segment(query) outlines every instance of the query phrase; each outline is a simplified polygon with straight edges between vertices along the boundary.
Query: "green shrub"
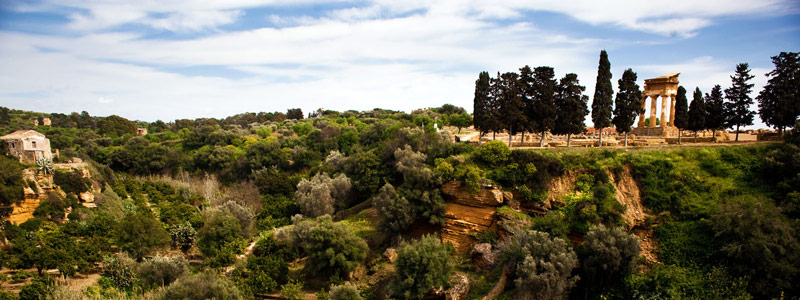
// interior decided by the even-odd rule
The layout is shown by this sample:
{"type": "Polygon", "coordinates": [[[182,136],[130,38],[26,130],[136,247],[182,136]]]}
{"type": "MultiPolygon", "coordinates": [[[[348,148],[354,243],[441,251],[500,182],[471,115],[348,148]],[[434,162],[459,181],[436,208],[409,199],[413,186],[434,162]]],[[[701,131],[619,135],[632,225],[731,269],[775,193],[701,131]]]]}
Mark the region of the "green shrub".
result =
{"type": "Polygon", "coordinates": [[[329,292],[328,299],[333,300],[363,300],[360,294],[357,286],[347,281],[346,283],[332,287],[329,292]]]}
{"type": "Polygon", "coordinates": [[[155,297],[155,299],[163,300],[180,299],[205,299],[228,300],[238,300],[243,299],[239,291],[231,282],[224,278],[211,273],[202,273],[195,275],[191,275],[187,273],[178,279],[172,284],[167,287],[164,291],[155,297]]]}
{"type": "Polygon", "coordinates": [[[16,203],[24,198],[23,185],[24,183],[22,175],[23,166],[15,159],[11,157],[3,155],[0,155],[0,206],[9,205],[16,203]]]}
{"type": "Polygon", "coordinates": [[[490,165],[498,166],[500,164],[506,162],[508,158],[511,153],[511,151],[506,144],[498,140],[494,140],[486,143],[482,145],[477,149],[476,154],[478,159],[490,165]]]}
{"type": "Polygon", "coordinates": [[[512,266],[516,277],[514,281],[516,287],[515,292],[517,296],[526,299],[559,299],[567,295],[579,278],[573,274],[573,269],[578,268],[579,261],[574,251],[570,249],[567,242],[560,238],[550,238],[550,234],[529,230],[525,230],[516,233],[510,238],[499,244],[502,261],[506,264],[512,266]]]}
{"type": "Polygon", "coordinates": [[[91,185],[90,179],[83,177],[83,173],[80,169],[75,169],[68,171],[62,170],[60,169],[55,171],[53,178],[55,184],[59,186],[64,192],[69,193],[77,194],[88,191],[91,185]]]}
{"type": "Polygon", "coordinates": [[[366,256],[368,247],[366,242],[349,229],[347,225],[333,222],[331,216],[327,215],[319,218],[315,221],[302,221],[296,224],[294,229],[298,244],[309,256],[309,260],[305,266],[315,274],[321,275],[344,276],[354,269],[366,256]]]}
{"type": "Polygon", "coordinates": [[[126,216],[118,225],[116,231],[116,236],[117,242],[121,249],[127,252],[138,260],[140,260],[154,250],[169,245],[170,241],[169,235],[159,222],[153,216],[143,213],[134,213],[126,216]]]}
{"type": "Polygon", "coordinates": [[[188,271],[188,263],[184,257],[180,255],[168,257],[157,255],[138,264],[138,267],[136,268],[137,276],[144,288],[154,288],[160,286],[167,286],[169,285],[182,275],[188,271]]]}
{"type": "Polygon", "coordinates": [[[204,225],[198,232],[198,238],[197,245],[203,255],[211,259],[218,256],[223,260],[218,261],[219,265],[224,266],[234,262],[230,258],[240,251],[238,247],[244,237],[240,224],[238,219],[228,212],[222,211],[215,211],[209,213],[204,225]]]}
{"type": "Polygon", "coordinates": [[[448,244],[443,244],[437,237],[430,235],[425,235],[420,240],[415,240],[400,247],[397,251],[397,259],[395,262],[395,266],[398,278],[396,292],[398,297],[405,299],[419,299],[434,287],[449,285],[449,279],[453,271],[453,265],[450,259],[450,255],[454,249],[448,244]]]}
{"type": "Polygon", "coordinates": [[[102,275],[107,278],[109,278],[113,286],[121,290],[130,290],[138,284],[138,280],[135,269],[136,269],[136,262],[125,254],[119,254],[108,258],[104,261],[102,275]]]}
{"type": "Polygon", "coordinates": [[[173,246],[178,248],[185,252],[189,250],[195,244],[197,233],[195,229],[188,223],[178,224],[170,227],[169,232],[170,237],[173,246]]]}
{"type": "Polygon", "coordinates": [[[285,284],[281,287],[281,293],[280,293],[282,297],[288,300],[297,300],[302,299],[303,293],[302,295],[303,282],[292,281],[285,284]]]}

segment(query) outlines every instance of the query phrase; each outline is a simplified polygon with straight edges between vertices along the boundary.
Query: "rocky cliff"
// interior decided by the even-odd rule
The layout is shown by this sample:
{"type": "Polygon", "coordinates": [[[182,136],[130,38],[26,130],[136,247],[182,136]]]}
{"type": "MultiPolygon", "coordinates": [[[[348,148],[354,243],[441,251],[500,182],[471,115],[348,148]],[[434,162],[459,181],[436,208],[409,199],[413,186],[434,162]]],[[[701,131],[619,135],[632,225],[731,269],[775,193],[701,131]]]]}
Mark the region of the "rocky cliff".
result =
{"type": "Polygon", "coordinates": [[[478,240],[473,236],[496,226],[495,209],[504,203],[503,191],[496,187],[488,186],[480,188],[476,193],[471,193],[458,182],[450,182],[443,185],[442,190],[446,201],[445,222],[441,230],[441,237],[443,242],[449,242],[454,246],[457,253],[468,253],[471,248],[478,240]]]}

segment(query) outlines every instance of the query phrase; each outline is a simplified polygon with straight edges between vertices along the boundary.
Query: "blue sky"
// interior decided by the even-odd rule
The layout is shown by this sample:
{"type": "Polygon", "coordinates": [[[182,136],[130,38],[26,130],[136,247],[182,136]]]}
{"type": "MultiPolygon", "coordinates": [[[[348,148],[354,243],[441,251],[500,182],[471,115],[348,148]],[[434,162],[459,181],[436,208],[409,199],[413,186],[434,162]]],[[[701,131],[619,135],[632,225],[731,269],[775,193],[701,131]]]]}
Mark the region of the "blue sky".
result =
{"type": "MultiPolygon", "coordinates": [[[[0,2],[0,105],[13,108],[49,112],[87,111],[100,116],[114,114],[145,121],[224,116],[251,111],[284,111],[297,106],[308,112],[319,108],[340,110],[382,108],[409,111],[413,109],[451,103],[471,110],[474,82],[480,71],[499,72],[514,71],[525,65],[554,67],[559,78],[567,73],[577,73],[589,96],[593,93],[599,50],[608,50],[615,82],[626,68],[633,68],[640,80],[679,71],[681,84],[691,91],[696,87],[707,93],[715,83],[727,87],[736,64],[748,61],[756,76],[754,98],[766,81],[764,74],[772,68],[770,57],[782,51],[800,51],[800,5],[793,0],[721,1],[606,1],[586,0],[564,1],[424,1],[208,0],[140,1],[86,0],[8,1],[0,2]]],[[[752,127],[764,127],[760,120],[752,127]]]]}

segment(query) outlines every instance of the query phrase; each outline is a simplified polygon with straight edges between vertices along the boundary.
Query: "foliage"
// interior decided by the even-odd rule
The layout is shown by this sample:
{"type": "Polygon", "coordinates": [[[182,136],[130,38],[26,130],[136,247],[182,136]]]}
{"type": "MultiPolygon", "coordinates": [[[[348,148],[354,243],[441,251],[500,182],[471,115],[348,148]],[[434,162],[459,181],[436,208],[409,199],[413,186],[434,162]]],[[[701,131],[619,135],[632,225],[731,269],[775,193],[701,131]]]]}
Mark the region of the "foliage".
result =
{"type": "Polygon", "coordinates": [[[626,69],[618,83],[619,91],[616,96],[612,122],[616,128],[617,132],[626,134],[631,131],[634,121],[642,109],[642,92],[636,83],[637,77],[636,73],[630,69],[626,69]]]}
{"type": "Polygon", "coordinates": [[[688,114],[688,122],[686,128],[688,130],[697,131],[706,129],[707,127],[705,123],[706,115],[704,99],[701,92],[697,87],[693,94],[693,99],[689,107],[688,114]]]}
{"type": "Polygon", "coordinates": [[[471,126],[473,122],[472,118],[468,113],[464,112],[465,113],[455,114],[451,115],[448,120],[450,125],[458,127],[460,133],[461,128],[471,126]]]}
{"type": "Polygon", "coordinates": [[[723,110],[726,120],[725,127],[731,128],[735,126],[737,131],[736,138],[738,142],[738,131],[740,126],[752,125],[755,114],[750,108],[753,103],[753,99],[749,95],[752,91],[753,83],[746,83],[755,77],[749,74],[750,71],[748,63],[742,63],[737,65],[735,75],[731,76],[732,84],[730,88],[725,89],[725,99],[728,101],[724,103],[723,110]]]}
{"type": "Polygon", "coordinates": [[[262,195],[289,195],[294,194],[295,188],[290,179],[290,178],[275,168],[264,168],[253,172],[252,176],[255,184],[262,195]]]}
{"type": "Polygon", "coordinates": [[[135,123],[131,121],[116,115],[112,115],[101,119],[97,122],[97,126],[101,134],[106,135],[122,136],[126,134],[136,134],[137,127],[135,123]]]}
{"type": "Polygon", "coordinates": [[[609,228],[601,224],[590,229],[586,236],[586,240],[580,247],[582,275],[582,284],[590,294],[599,294],[604,290],[617,285],[633,271],[638,257],[641,251],[638,238],[634,235],[626,232],[621,227],[609,228]]]}
{"type": "Polygon", "coordinates": [[[335,223],[329,215],[324,215],[313,221],[307,220],[296,223],[293,233],[296,237],[295,243],[309,255],[309,260],[306,266],[312,273],[319,275],[338,275],[342,276],[352,271],[365,256],[368,248],[365,241],[349,229],[345,224],[335,223]]]}
{"type": "Polygon", "coordinates": [[[207,213],[205,224],[200,229],[197,234],[198,238],[197,245],[202,254],[208,258],[215,265],[220,265],[224,266],[232,264],[235,253],[240,252],[239,245],[244,237],[241,225],[239,221],[234,215],[227,211],[219,210],[215,210],[207,213]]]}
{"type": "Polygon", "coordinates": [[[333,300],[363,300],[360,294],[357,286],[347,281],[346,283],[339,285],[331,287],[328,295],[328,299],[333,300]]]}
{"type": "Polygon", "coordinates": [[[188,222],[186,223],[173,225],[169,230],[169,235],[173,246],[178,248],[185,252],[189,250],[195,244],[197,233],[195,229],[188,222]]]}
{"type": "Polygon", "coordinates": [[[511,153],[511,151],[506,144],[500,141],[491,141],[482,145],[477,149],[476,154],[478,159],[490,165],[495,165],[503,163],[508,159],[508,157],[511,153]]]}
{"type": "Polygon", "coordinates": [[[195,275],[191,275],[187,273],[178,279],[172,284],[167,287],[164,291],[155,297],[155,299],[163,300],[176,299],[206,299],[229,300],[234,300],[243,299],[240,293],[231,282],[212,273],[202,273],[195,275]]]}
{"type": "Polygon", "coordinates": [[[600,54],[600,58],[599,63],[595,89],[592,105],[592,120],[595,127],[599,129],[607,127],[611,125],[612,115],[612,99],[613,91],[611,83],[612,75],[610,71],[610,63],[608,59],[608,53],[603,49],[600,54]]]}
{"type": "Polygon", "coordinates": [[[756,297],[778,297],[782,291],[798,292],[792,282],[797,282],[800,263],[800,244],[797,240],[796,230],[792,225],[769,200],[749,197],[738,197],[719,206],[712,216],[711,220],[716,239],[721,244],[720,253],[732,273],[738,276],[745,276],[750,278],[748,290],[756,297]]]}
{"type": "Polygon", "coordinates": [[[286,116],[287,119],[303,119],[304,117],[302,110],[299,108],[294,108],[292,109],[288,109],[286,116]]]}
{"type": "Polygon", "coordinates": [[[706,93],[704,98],[705,110],[705,129],[710,129],[714,131],[724,128],[726,122],[726,118],[722,92],[720,85],[715,85],[712,89],[710,94],[706,93]]]}
{"type": "Polygon", "coordinates": [[[23,188],[24,182],[22,175],[23,167],[17,160],[11,157],[3,155],[0,155],[0,205],[10,205],[16,203],[24,198],[23,188]]]}
{"type": "Polygon", "coordinates": [[[413,221],[415,216],[414,211],[406,198],[399,195],[391,184],[386,183],[372,199],[373,205],[378,211],[381,218],[377,226],[386,233],[395,234],[404,232],[413,221]]]}
{"type": "Polygon", "coordinates": [[[120,222],[116,230],[116,240],[121,249],[127,252],[138,260],[140,260],[154,250],[165,246],[169,244],[170,240],[169,236],[163,227],[153,216],[143,213],[134,213],[125,216],[120,222]]]}
{"type": "Polygon", "coordinates": [[[168,286],[182,275],[188,271],[188,263],[183,256],[163,256],[157,255],[138,264],[136,271],[137,277],[140,281],[143,287],[147,288],[151,288],[168,286]]]}
{"type": "Polygon", "coordinates": [[[112,257],[108,257],[104,262],[102,276],[108,278],[109,278],[114,287],[123,290],[130,290],[138,284],[138,280],[136,270],[136,265],[135,261],[123,253],[124,254],[118,254],[112,257]]]}
{"type": "Polygon", "coordinates": [[[800,53],[796,52],[782,52],[778,55],[772,57],[772,61],[776,68],[765,75],[771,78],[756,98],[759,104],[759,114],[764,123],[781,130],[785,127],[793,127],[800,114],[800,76],[800,53]]]}
{"type": "Polygon", "coordinates": [[[293,281],[283,285],[281,288],[281,295],[284,299],[291,300],[297,300],[302,299],[302,293],[303,283],[301,282],[293,281]]]}
{"type": "Polygon", "coordinates": [[[579,266],[578,258],[574,251],[568,247],[568,243],[560,238],[551,238],[549,234],[530,230],[524,230],[515,233],[512,237],[500,243],[501,255],[503,262],[513,267],[515,276],[515,292],[519,297],[529,299],[559,299],[565,296],[578,280],[578,276],[572,275],[572,270],[579,266]]]}
{"type": "Polygon", "coordinates": [[[584,95],[585,87],[580,84],[576,73],[568,73],[560,80],[556,97],[556,119],[554,127],[551,131],[554,134],[577,134],[583,132],[585,129],[584,119],[588,113],[588,96],[584,95]]]}
{"type": "Polygon", "coordinates": [[[689,128],[690,121],[689,118],[689,109],[686,94],[686,90],[683,86],[679,86],[676,97],[675,101],[674,110],[675,108],[674,117],[674,124],[670,124],[682,130],[689,128]]]}
{"type": "Polygon", "coordinates": [[[474,127],[482,133],[487,132],[494,128],[492,124],[494,121],[494,117],[490,100],[491,93],[490,84],[490,78],[488,72],[483,72],[479,73],[479,77],[475,84],[473,118],[474,127]]]}
{"type": "Polygon", "coordinates": [[[430,235],[426,235],[419,239],[403,245],[397,251],[397,259],[395,263],[398,278],[396,291],[398,297],[405,299],[419,299],[434,287],[443,286],[447,286],[450,277],[453,271],[453,265],[450,259],[450,255],[453,251],[451,245],[441,243],[437,237],[430,235]]]}
{"type": "Polygon", "coordinates": [[[304,179],[298,183],[296,194],[297,201],[303,214],[310,217],[315,217],[328,214],[333,214],[336,208],[342,209],[347,207],[349,194],[352,185],[349,178],[344,174],[340,174],[334,178],[329,177],[324,173],[319,173],[310,180],[304,179]]]}

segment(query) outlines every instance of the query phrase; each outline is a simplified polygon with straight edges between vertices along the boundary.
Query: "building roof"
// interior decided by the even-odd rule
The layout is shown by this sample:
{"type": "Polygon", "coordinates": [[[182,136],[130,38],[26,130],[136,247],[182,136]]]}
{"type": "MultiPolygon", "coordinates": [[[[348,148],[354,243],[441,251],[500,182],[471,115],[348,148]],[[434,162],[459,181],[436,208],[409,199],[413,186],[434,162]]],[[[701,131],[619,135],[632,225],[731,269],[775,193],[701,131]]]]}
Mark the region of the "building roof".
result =
{"type": "Polygon", "coordinates": [[[0,137],[1,140],[16,139],[20,139],[32,136],[45,137],[45,135],[34,130],[20,130],[13,132],[10,134],[0,137]]]}
{"type": "Polygon", "coordinates": [[[649,79],[645,79],[645,83],[651,83],[668,82],[672,82],[677,83],[677,77],[681,74],[679,73],[670,73],[661,76],[649,79]]]}

